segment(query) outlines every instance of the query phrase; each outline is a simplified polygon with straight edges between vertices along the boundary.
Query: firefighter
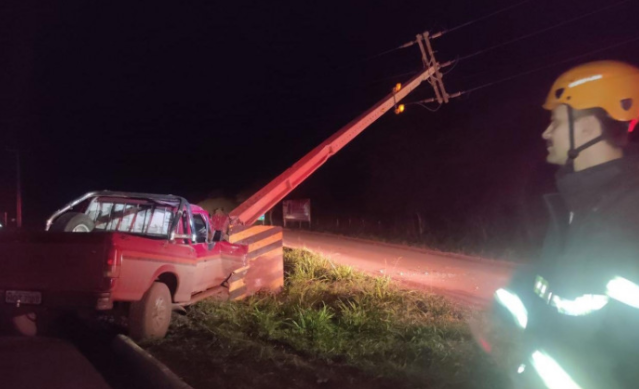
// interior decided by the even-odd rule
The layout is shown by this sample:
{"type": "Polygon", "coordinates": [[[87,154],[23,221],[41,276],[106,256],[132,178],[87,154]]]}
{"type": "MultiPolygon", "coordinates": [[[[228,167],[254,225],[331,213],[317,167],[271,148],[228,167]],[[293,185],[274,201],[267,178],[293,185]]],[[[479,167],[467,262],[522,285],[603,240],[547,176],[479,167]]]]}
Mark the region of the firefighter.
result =
{"type": "Polygon", "coordinates": [[[551,115],[551,123],[541,135],[547,146],[547,162],[560,167],[556,176],[558,193],[545,196],[551,220],[539,263],[518,272],[508,287],[498,290],[495,297],[502,310],[511,316],[521,332],[523,341],[520,363],[512,373],[515,382],[523,387],[587,389],[596,388],[639,388],[639,225],[639,158],[628,145],[629,130],[639,116],[639,68],[617,61],[600,61],[580,65],[566,72],[555,81],[543,106],[551,115]]]}

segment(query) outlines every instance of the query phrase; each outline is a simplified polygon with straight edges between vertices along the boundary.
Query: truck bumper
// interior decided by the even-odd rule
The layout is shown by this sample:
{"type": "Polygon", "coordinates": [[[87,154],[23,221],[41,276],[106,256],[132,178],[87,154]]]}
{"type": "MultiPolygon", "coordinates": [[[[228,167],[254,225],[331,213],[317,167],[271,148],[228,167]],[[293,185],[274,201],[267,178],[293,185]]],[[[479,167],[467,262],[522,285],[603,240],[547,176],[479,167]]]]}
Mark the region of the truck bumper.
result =
{"type": "Polygon", "coordinates": [[[21,314],[29,312],[35,312],[43,310],[58,310],[75,311],[99,310],[101,311],[113,309],[113,302],[111,293],[107,292],[63,292],[41,291],[41,303],[27,303],[11,301],[7,296],[6,290],[0,290],[0,310],[6,313],[12,313],[21,314]]]}

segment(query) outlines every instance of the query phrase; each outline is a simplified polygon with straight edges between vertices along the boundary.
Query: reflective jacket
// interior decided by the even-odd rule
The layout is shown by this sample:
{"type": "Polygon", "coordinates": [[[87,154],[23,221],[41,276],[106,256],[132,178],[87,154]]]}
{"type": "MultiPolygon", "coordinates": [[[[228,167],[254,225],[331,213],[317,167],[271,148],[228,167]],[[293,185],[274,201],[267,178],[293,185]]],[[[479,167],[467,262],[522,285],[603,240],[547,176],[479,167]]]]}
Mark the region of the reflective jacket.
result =
{"type": "Polygon", "coordinates": [[[545,196],[551,220],[539,264],[526,269],[516,275],[510,287],[520,298],[528,313],[528,322],[524,333],[529,353],[541,350],[560,359],[559,365],[570,365],[571,374],[582,388],[639,388],[639,259],[639,157],[629,156],[578,172],[560,172],[557,177],[558,193],[545,196]]]}

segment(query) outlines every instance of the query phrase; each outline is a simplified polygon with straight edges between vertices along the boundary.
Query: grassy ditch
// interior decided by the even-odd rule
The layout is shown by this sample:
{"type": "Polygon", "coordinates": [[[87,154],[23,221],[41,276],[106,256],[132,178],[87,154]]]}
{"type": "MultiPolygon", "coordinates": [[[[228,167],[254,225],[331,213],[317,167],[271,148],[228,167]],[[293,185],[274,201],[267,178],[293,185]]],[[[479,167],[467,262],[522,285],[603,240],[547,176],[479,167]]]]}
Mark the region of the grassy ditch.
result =
{"type": "Polygon", "coordinates": [[[371,277],[345,266],[337,266],[325,259],[301,250],[285,250],[286,283],[284,292],[278,295],[259,294],[241,302],[204,301],[191,308],[186,316],[176,318],[167,339],[144,345],[197,389],[232,385],[249,388],[292,387],[308,387],[427,388],[498,388],[502,386],[502,379],[489,359],[484,356],[474,342],[466,323],[470,313],[438,296],[400,289],[387,278],[371,277]]]}

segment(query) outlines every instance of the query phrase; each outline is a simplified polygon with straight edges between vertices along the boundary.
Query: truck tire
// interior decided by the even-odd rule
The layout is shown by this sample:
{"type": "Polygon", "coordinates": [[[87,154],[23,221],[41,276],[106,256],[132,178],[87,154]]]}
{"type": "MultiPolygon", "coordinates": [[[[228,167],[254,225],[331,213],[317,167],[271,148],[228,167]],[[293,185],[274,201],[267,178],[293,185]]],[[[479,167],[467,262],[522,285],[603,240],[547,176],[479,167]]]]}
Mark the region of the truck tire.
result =
{"type": "Polygon", "coordinates": [[[155,282],[145,293],[140,301],[131,303],[129,314],[129,333],[132,338],[136,340],[163,338],[167,333],[171,318],[172,308],[172,301],[170,291],[166,284],[159,282],[155,282]]]}
{"type": "Polygon", "coordinates": [[[94,229],[95,225],[93,221],[86,215],[82,213],[76,212],[70,212],[64,214],[57,218],[51,226],[50,230],[56,232],[67,232],[86,233],[90,232],[94,229]]]}

